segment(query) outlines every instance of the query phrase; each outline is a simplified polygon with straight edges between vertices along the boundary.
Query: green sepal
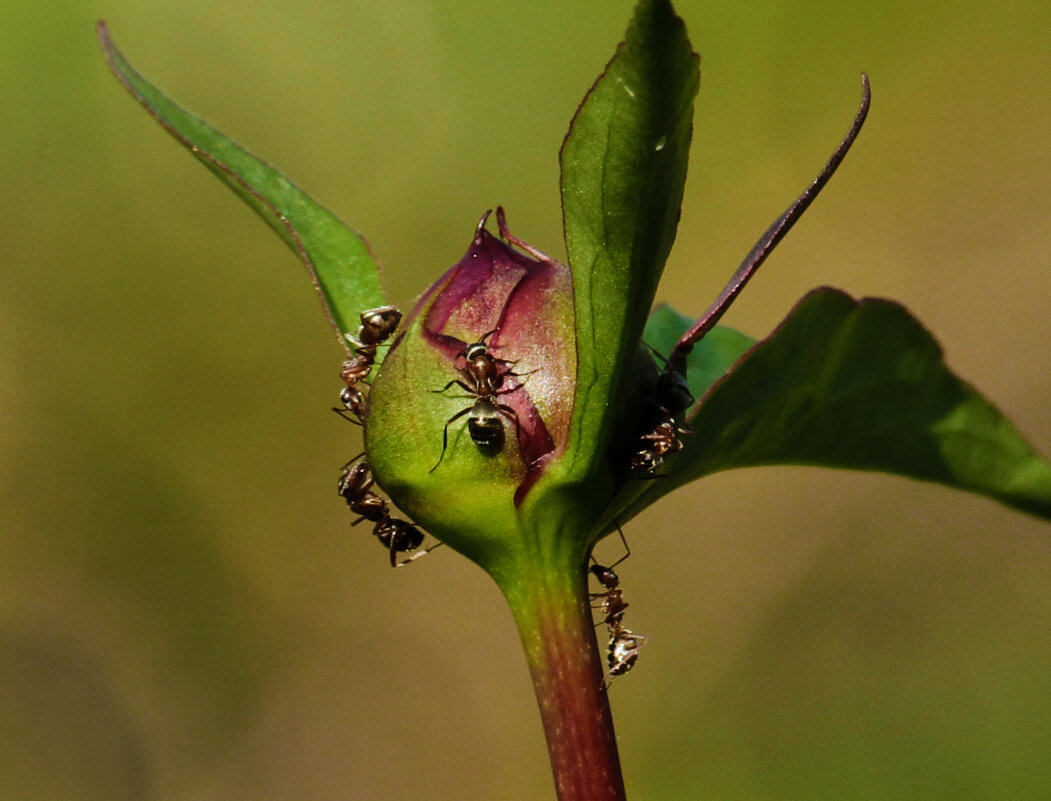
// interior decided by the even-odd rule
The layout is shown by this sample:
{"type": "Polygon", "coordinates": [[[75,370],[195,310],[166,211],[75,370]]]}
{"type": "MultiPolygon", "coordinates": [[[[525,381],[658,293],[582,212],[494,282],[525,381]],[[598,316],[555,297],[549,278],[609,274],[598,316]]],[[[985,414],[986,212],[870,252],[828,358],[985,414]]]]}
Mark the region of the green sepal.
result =
{"type": "MultiPolygon", "coordinates": [[[[562,200],[566,243],[574,285],[578,357],[578,373],[571,437],[563,459],[545,480],[561,483],[581,503],[580,482],[613,487],[607,460],[602,456],[623,427],[624,394],[630,383],[633,359],[678,222],[692,128],[693,101],[699,85],[699,58],[692,50],[683,24],[666,0],[644,0],[638,4],[625,39],[578,109],[560,154],[562,200]]],[[[610,501],[611,491],[585,492],[592,517],[610,501]]]]}
{"type": "Polygon", "coordinates": [[[182,109],[136,71],[115,46],[104,23],[100,21],[97,27],[99,40],[110,69],[129,92],[154,118],[157,122],[254,210],[281,238],[305,264],[320,296],[327,317],[346,348],[342,334],[357,332],[359,324],[359,312],[385,304],[378,268],[364,239],[304,193],[279,172],[251,154],[206,123],[182,109]]]}

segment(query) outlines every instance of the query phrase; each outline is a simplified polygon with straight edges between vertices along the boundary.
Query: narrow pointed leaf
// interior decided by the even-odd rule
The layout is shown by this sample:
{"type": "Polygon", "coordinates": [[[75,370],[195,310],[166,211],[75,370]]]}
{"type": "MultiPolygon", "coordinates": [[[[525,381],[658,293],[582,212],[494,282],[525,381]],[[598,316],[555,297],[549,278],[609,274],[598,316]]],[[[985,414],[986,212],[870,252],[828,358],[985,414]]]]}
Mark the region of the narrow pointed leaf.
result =
{"type": "MultiPolygon", "coordinates": [[[[573,274],[579,361],[577,393],[569,453],[593,454],[594,448],[575,448],[575,441],[607,442],[616,423],[608,411],[610,400],[622,397],[631,364],[678,222],[692,128],[693,101],[699,84],[699,57],[692,51],[684,26],[667,0],[641,0],[623,43],[578,110],[561,151],[563,215],[569,262],[573,274]]],[[[569,459],[561,466],[567,476],[581,476],[603,467],[600,460],[569,459]]]]}
{"type": "Polygon", "coordinates": [[[254,210],[306,264],[330,322],[339,334],[357,331],[359,311],[383,305],[384,299],[377,266],[364,239],[304,193],[279,172],[248,152],[206,123],[179,107],[136,71],[115,46],[104,23],[98,22],[98,35],[104,54],[113,73],[135,99],[178,141],[254,210]]]}
{"type": "Polygon", "coordinates": [[[1003,503],[1041,517],[1051,518],[1051,464],[1039,456],[1005,417],[946,366],[940,345],[902,305],[882,299],[854,299],[839,290],[823,288],[809,292],[772,335],[757,345],[708,393],[689,422],[696,433],[685,438],[686,449],[673,464],[673,477],[653,483],[631,508],[632,514],[675,487],[706,474],[739,467],[776,464],[794,464],[882,471],[935,482],[989,496],[1003,503]]]}

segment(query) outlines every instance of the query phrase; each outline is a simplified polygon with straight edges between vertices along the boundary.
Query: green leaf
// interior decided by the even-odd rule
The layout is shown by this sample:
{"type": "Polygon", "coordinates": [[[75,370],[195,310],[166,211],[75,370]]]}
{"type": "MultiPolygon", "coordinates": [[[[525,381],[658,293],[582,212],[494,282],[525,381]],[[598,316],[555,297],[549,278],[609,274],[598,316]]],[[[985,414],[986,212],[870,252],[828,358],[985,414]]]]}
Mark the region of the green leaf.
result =
{"type": "Polygon", "coordinates": [[[678,223],[692,129],[693,100],[699,85],[699,57],[692,51],[684,26],[667,0],[641,0],[623,43],[576,113],[560,155],[565,236],[574,283],[578,352],[578,381],[570,443],[559,471],[570,479],[606,469],[602,460],[592,457],[609,442],[619,421],[610,412],[611,399],[623,398],[634,354],[678,223]]]}
{"type": "Polygon", "coordinates": [[[99,40],[111,70],[129,92],[166,130],[251,207],[282,239],[305,264],[320,296],[328,319],[339,334],[358,331],[360,311],[385,305],[378,269],[363,238],[314,201],[279,172],[252,155],[206,123],[182,109],[151,84],[128,63],[112,41],[105,23],[98,22],[99,40]]]}
{"type": "Polygon", "coordinates": [[[631,507],[632,514],[682,483],[720,470],[769,464],[796,464],[888,472],[968,490],[1041,517],[1051,518],[1051,465],[1030,447],[1011,423],[969,385],[946,368],[941,348],[929,332],[899,304],[881,299],[856,300],[836,289],[822,288],[807,294],[772,335],[753,348],[705,397],[690,420],[695,433],[685,438],[685,449],[672,464],[673,477],[652,483],[648,492],[631,507]]]}

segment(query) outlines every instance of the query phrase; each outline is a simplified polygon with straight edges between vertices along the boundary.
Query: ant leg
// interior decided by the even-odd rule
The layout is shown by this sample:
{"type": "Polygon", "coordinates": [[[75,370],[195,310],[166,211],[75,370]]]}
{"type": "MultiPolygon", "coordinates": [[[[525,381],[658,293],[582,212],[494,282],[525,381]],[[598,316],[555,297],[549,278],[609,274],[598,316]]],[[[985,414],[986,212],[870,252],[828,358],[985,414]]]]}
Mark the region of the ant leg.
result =
{"type": "Polygon", "coordinates": [[[512,408],[503,404],[496,404],[497,410],[507,418],[513,420],[515,426],[516,442],[519,442],[519,446],[521,447],[520,440],[520,422],[516,411],[512,408]]]}
{"type": "Polygon", "coordinates": [[[469,387],[462,381],[458,379],[454,379],[447,384],[446,386],[439,390],[430,390],[431,392],[440,394],[445,392],[454,385],[457,385],[470,394],[465,397],[477,397],[479,393],[469,387]]]}
{"type": "Polygon", "coordinates": [[[448,419],[443,430],[443,445],[441,454],[437,463],[428,472],[433,473],[441,463],[447,450],[448,438],[448,429],[449,425],[459,418],[469,413],[474,408],[473,407],[468,407],[452,416],[452,417],[448,419]]]}
{"type": "MultiPolygon", "coordinates": [[[[606,570],[611,570],[624,561],[632,554],[628,545],[624,534],[619,524],[616,524],[616,527],[625,549],[625,554],[615,562],[608,566],[599,565],[592,552],[590,556],[591,561],[597,566],[606,570]]],[[[604,593],[599,593],[591,594],[592,598],[604,597],[608,596],[608,592],[604,593]]]]}
{"type": "Polygon", "coordinates": [[[339,416],[352,423],[359,426],[363,426],[363,422],[352,415],[349,409],[343,409],[336,407],[332,407],[332,411],[336,412],[339,416]]]}
{"type": "Polygon", "coordinates": [[[415,560],[439,547],[444,543],[438,542],[426,549],[418,550],[408,557],[396,563],[393,567],[400,567],[410,563],[415,560]]]}
{"type": "Polygon", "coordinates": [[[352,464],[363,457],[366,453],[362,452],[348,460],[342,467],[341,470],[344,470],[352,464]]]}
{"type": "Polygon", "coordinates": [[[612,569],[628,558],[631,554],[630,548],[627,543],[623,532],[619,524],[617,524],[617,530],[620,537],[625,548],[625,554],[619,559],[608,567],[612,569]]]}

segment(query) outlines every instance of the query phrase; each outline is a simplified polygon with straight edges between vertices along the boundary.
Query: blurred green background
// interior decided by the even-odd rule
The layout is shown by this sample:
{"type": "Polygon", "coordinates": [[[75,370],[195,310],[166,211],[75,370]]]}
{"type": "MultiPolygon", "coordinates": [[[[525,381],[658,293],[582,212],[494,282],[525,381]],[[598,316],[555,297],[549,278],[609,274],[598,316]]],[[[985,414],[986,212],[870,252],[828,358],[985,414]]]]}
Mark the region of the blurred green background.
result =
{"type": "MultiPolygon", "coordinates": [[[[405,305],[464,251],[480,212],[502,202],[516,234],[552,253],[561,253],[556,152],[575,106],[612,52],[630,16],[632,1],[506,3],[428,0],[374,2],[10,1],[0,5],[0,172],[4,281],[0,299],[0,799],[97,799],[553,799],[536,705],[508,611],[483,573],[447,550],[394,573],[365,529],[352,529],[334,486],[340,465],[359,450],[359,432],[328,411],[338,393],[340,354],[300,264],[248,210],[160,130],[108,74],[93,38],[93,21],[104,16],[128,58],[177,100],[274,164],[370,239],[394,302],[405,305]]],[[[985,500],[892,477],[773,467],[720,474],[668,499],[626,527],[633,554],[620,571],[634,628],[650,637],[636,670],[611,689],[630,797],[638,799],[1045,799],[1051,796],[1051,527],[985,500]]],[[[840,173],[725,319],[750,334],[765,336],[804,292],[818,283],[901,300],[940,337],[952,366],[1010,415],[1043,453],[1051,455],[1051,158],[1050,14],[1044,1],[946,3],[684,0],[677,5],[703,58],[691,172],[678,241],[661,294],[685,311],[702,311],[760,233],[816,173],[851,121],[865,69],[875,90],[870,121],[840,173]]]]}

